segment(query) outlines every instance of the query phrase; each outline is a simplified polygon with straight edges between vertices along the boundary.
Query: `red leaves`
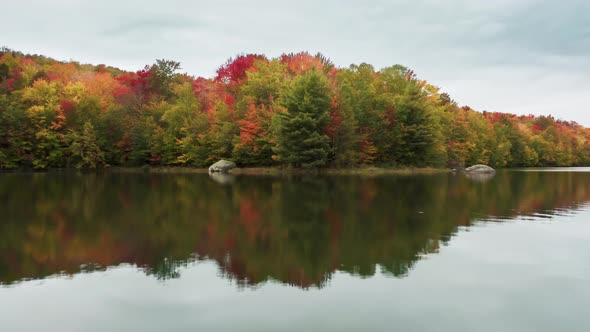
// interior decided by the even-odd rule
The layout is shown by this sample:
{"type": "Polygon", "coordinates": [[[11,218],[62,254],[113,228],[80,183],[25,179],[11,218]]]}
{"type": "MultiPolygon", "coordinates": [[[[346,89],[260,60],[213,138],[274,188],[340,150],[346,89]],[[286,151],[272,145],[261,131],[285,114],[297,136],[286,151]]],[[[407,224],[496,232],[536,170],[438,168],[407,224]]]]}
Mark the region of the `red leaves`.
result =
{"type": "Polygon", "coordinates": [[[21,62],[20,60],[20,64],[21,66],[25,66],[29,65],[33,66],[35,65],[35,61],[33,59],[29,58],[22,58],[21,62]]]}
{"type": "Polygon", "coordinates": [[[210,90],[209,84],[209,80],[205,78],[201,77],[198,77],[197,79],[193,81],[193,89],[196,97],[197,96],[198,97],[209,92],[210,90]]]}
{"type": "Polygon", "coordinates": [[[227,92],[228,88],[225,84],[214,80],[206,79],[202,77],[199,77],[193,81],[193,90],[195,95],[198,99],[201,106],[202,111],[208,114],[214,113],[217,102],[222,102],[230,108],[230,112],[233,112],[233,108],[235,101],[235,97],[231,94],[227,92]]]}
{"type": "Polygon", "coordinates": [[[333,138],[337,128],[341,125],[342,119],[340,115],[340,113],[338,109],[339,104],[337,95],[332,98],[331,105],[331,109],[329,113],[331,119],[330,123],[326,126],[325,130],[325,134],[332,139],[333,138]]]}
{"type": "Polygon", "coordinates": [[[194,94],[198,99],[200,103],[201,107],[203,111],[207,112],[213,108],[213,102],[210,97],[213,89],[211,81],[202,77],[198,77],[197,79],[193,81],[193,90],[194,94]]]}
{"type": "Polygon", "coordinates": [[[72,109],[73,109],[75,105],[73,101],[66,99],[62,99],[60,103],[60,106],[63,111],[68,112],[72,109]]]}
{"type": "Polygon", "coordinates": [[[256,60],[267,60],[263,55],[253,54],[249,54],[247,55],[241,55],[235,58],[236,59],[231,58],[223,65],[217,70],[217,75],[215,79],[216,81],[225,83],[226,84],[238,83],[246,78],[246,72],[253,67],[256,60]]]}
{"type": "Polygon", "coordinates": [[[127,73],[118,77],[117,76],[117,80],[126,86],[133,90],[140,90],[145,91],[149,89],[149,85],[151,77],[151,71],[147,65],[143,70],[140,70],[134,73],[127,73]]]}
{"type": "MultiPolygon", "coordinates": [[[[9,78],[5,80],[4,84],[3,84],[5,88],[9,91],[13,91],[16,89],[15,80],[14,78],[9,78]]],[[[2,88],[2,85],[0,85],[0,88],[2,88]]]]}
{"type": "Polygon", "coordinates": [[[131,89],[128,86],[124,85],[119,85],[114,89],[113,93],[116,98],[120,98],[127,95],[131,93],[131,89]]]}
{"type": "Polygon", "coordinates": [[[489,112],[484,114],[490,123],[495,124],[502,123],[506,123],[510,122],[511,115],[506,113],[494,112],[489,112]]]}
{"type": "Polygon", "coordinates": [[[151,88],[152,72],[149,66],[147,66],[142,70],[132,73],[127,73],[116,78],[117,81],[121,83],[123,87],[117,87],[115,91],[115,95],[120,103],[131,107],[137,111],[141,111],[144,104],[148,103],[155,91],[151,88]]]}
{"type": "Polygon", "coordinates": [[[330,81],[334,82],[339,71],[338,68],[334,67],[328,74],[328,77],[330,81]]]}
{"type": "Polygon", "coordinates": [[[224,103],[228,106],[232,106],[234,104],[235,100],[235,98],[230,94],[226,94],[225,97],[224,103]]]}
{"type": "Polygon", "coordinates": [[[115,79],[129,88],[129,91],[138,92],[149,92],[150,83],[151,77],[151,73],[150,69],[147,65],[143,70],[140,70],[134,73],[127,73],[120,76],[115,79]]]}

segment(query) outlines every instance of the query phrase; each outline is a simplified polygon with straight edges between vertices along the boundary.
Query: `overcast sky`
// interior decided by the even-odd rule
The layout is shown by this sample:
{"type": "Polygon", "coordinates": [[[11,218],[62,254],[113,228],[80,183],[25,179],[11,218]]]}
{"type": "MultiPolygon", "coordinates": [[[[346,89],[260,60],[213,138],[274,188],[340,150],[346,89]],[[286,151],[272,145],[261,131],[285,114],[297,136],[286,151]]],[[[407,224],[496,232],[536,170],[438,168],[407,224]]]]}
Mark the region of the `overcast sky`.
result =
{"type": "Polygon", "coordinates": [[[322,52],[340,67],[366,62],[380,68],[400,63],[414,70],[420,78],[440,87],[461,104],[482,110],[530,114],[552,114],[556,117],[590,126],[590,1],[582,0],[545,1],[541,0],[417,0],[411,1],[389,0],[342,1],[331,0],[169,1],[77,0],[22,0],[3,3],[0,24],[0,45],[25,52],[47,55],[62,60],[72,59],[84,63],[105,64],[133,71],[162,58],[180,61],[184,71],[190,74],[211,77],[217,68],[230,57],[240,53],[262,53],[273,58],[285,52],[322,52]]]}

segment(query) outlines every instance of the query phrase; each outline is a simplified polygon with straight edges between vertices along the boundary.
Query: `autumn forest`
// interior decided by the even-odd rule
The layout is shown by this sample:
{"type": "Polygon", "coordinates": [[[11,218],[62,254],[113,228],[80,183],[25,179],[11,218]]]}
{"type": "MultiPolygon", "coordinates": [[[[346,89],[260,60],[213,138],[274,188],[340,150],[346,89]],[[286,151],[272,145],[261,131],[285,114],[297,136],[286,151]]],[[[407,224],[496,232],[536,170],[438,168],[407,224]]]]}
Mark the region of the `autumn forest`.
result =
{"type": "Polygon", "coordinates": [[[220,66],[213,78],[196,77],[181,73],[181,63],[162,59],[133,73],[102,65],[95,66],[54,60],[40,55],[29,55],[3,48],[0,52],[0,169],[34,168],[41,169],[70,167],[97,168],[108,166],[184,166],[203,167],[222,158],[235,161],[240,166],[287,166],[299,168],[340,167],[371,165],[390,167],[459,167],[482,163],[495,167],[572,166],[590,164],[590,130],[574,122],[568,122],[548,116],[523,116],[494,112],[480,112],[459,104],[438,88],[419,78],[411,69],[398,65],[377,70],[369,64],[352,65],[347,68],[338,68],[325,56],[305,53],[287,54],[272,59],[256,54],[238,55],[220,66]]]}

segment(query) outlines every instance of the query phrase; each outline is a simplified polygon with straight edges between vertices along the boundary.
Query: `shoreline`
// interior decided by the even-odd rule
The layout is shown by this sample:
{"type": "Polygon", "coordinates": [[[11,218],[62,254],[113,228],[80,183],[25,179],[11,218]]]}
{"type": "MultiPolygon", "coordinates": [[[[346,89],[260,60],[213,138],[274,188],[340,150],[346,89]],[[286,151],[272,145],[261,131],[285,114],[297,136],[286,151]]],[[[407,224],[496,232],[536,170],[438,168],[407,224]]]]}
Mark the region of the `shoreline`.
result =
{"type": "MultiPolygon", "coordinates": [[[[336,176],[355,175],[375,176],[380,175],[429,175],[449,173],[453,171],[446,168],[437,168],[399,167],[401,168],[368,166],[366,167],[336,168],[325,168],[309,170],[296,168],[280,167],[252,167],[236,168],[231,170],[226,174],[235,175],[272,176],[311,175],[332,175],[336,176]]],[[[208,168],[169,166],[162,166],[148,167],[144,166],[134,167],[120,167],[111,167],[92,169],[58,168],[41,170],[27,169],[12,169],[0,170],[0,173],[51,173],[70,172],[75,171],[83,173],[103,172],[126,173],[180,174],[208,174],[208,168]]]]}
{"type": "MultiPolygon", "coordinates": [[[[324,168],[308,170],[299,168],[267,167],[251,167],[235,168],[224,174],[234,175],[275,176],[310,175],[362,175],[366,176],[389,175],[429,175],[449,173],[453,171],[447,168],[417,167],[402,167],[398,168],[388,167],[373,167],[329,168],[324,168]]],[[[157,174],[209,174],[209,168],[176,167],[172,167],[126,168],[111,168],[120,170],[133,172],[137,170],[157,174]]]]}
{"type": "MultiPolygon", "coordinates": [[[[427,175],[448,173],[453,172],[449,169],[443,168],[419,168],[405,167],[401,168],[375,167],[369,167],[337,168],[325,168],[309,170],[296,168],[268,167],[253,167],[235,168],[224,174],[236,175],[269,176],[313,175],[364,175],[368,176],[383,175],[427,175]]],[[[124,167],[118,168],[112,168],[110,170],[126,172],[144,172],[158,174],[209,174],[208,168],[176,167],[134,167],[128,168],[124,167]]]]}

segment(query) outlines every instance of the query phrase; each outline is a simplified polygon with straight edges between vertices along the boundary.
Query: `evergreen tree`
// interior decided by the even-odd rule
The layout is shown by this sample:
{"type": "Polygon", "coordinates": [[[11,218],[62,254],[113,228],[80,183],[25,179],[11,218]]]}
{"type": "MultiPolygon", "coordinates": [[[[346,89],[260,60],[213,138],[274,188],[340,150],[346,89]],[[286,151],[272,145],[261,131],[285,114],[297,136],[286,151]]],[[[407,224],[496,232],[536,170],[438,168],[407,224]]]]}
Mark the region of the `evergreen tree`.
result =
{"type": "Polygon", "coordinates": [[[392,152],[395,160],[402,165],[408,165],[427,166],[432,164],[431,158],[435,141],[435,130],[433,120],[431,115],[421,100],[420,91],[415,87],[411,86],[409,91],[397,100],[396,122],[393,129],[396,144],[392,148],[392,152]]]}
{"type": "Polygon", "coordinates": [[[284,113],[280,113],[280,122],[277,153],[279,158],[282,162],[291,166],[307,168],[315,168],[326,164],[329,150],[329,138],[324,134],[324,130],[330,119],[328,113],[330,105],[329,89],[325,77],[312,68],[307,73],[296,79],[291,87],[284,96],[283,104],[288,110],[284,113]]]}

